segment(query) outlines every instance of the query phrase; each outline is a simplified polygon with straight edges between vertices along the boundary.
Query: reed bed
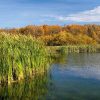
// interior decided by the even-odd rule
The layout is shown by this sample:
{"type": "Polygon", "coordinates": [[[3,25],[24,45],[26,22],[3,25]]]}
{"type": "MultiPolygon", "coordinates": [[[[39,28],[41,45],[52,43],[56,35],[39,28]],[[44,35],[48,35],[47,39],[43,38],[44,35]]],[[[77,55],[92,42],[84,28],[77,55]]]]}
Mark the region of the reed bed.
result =
{"type": "Polygon", "coordinates": [[[100,45],[68,45],[66,46],[48,46],[47,48],[51,55],[57,53],[61,53],[63,54],[66,53],[64,54],[69,53],[95,53],[100,52],[100,45]]]}
{"type": "Polygon", "coordinates": [[[28,76],[32,76],[34,74],[39,72],[43,72],[46,68],[47,64],[48,66],[47,52],[43,43],[37,40],[32,38],[31,36],[17,35],[9,35],[5,33],[0,33],[0,83],[10,83],[14,81],[17,81],[23,79],[28,76]]]}

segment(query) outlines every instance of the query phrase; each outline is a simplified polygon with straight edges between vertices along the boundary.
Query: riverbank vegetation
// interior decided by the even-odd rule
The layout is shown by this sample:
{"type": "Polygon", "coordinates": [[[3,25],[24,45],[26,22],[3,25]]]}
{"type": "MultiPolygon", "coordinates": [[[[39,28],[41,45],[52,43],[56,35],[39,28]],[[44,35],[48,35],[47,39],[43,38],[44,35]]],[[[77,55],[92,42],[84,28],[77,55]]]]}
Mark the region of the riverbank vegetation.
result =
{"type": "Polygon", "coordinates": [[[100,45],[69,45],[65,46],[49,46],[47,47],[49,52],[51,53],[49,54],[62,53],[60,54],[73,53],[99,53],[100,51],[100,45]]]}
{"type": "Polygon", "coordinates": [[[45,47],[43,42],[42,44],[42,42],[35,39],[32,39],[34,38],[30,36],[18,35],[11,35],[3,33],[1,34],[0,35],[0,83],[4,83],[4,82],[8,83],[19,80],[23,79],[27,76],[30,76],[34,74],[39,72],[43,72],[46,68],[48,60],[47,59],[47,53],[45,47]]]}
{"type": "Polygon", "coordinates": [[[40,26],[35,26],[31,25],[22,28],[6,29],[0,29],[0,83],[11,83],[11,82],[20,80],[33,75],[36,73],[43,72],[47,67],[49,60],[48,62],[48,58],[53,57],[55,56],[53,55],[58,53],[62,55],[66,55],[66,53],[83,53],[81,52],[89,53],[100,52],[100,26],[98,25],[76,25],[60,26],[56,25],[50,26],[46,25],[40,26]]]}

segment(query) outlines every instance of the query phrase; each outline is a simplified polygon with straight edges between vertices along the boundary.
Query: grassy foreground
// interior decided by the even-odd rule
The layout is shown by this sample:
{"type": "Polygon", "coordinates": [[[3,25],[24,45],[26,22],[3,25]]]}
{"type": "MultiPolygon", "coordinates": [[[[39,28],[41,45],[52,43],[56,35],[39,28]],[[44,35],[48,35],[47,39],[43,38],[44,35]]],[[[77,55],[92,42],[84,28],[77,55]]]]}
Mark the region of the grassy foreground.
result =
{"type": "Polygon", "coordinates": [[[0,33],[0,83],[11,83],[11,82],[23,79],[28,76],[30,76],[38,72],[43,72],[46,66],[48,61],[47,60],[47,53],[45,47],[43,43],[37,40],[32,38],[31,36],[17,35],[9,35],[4,33],[0,33]]]}

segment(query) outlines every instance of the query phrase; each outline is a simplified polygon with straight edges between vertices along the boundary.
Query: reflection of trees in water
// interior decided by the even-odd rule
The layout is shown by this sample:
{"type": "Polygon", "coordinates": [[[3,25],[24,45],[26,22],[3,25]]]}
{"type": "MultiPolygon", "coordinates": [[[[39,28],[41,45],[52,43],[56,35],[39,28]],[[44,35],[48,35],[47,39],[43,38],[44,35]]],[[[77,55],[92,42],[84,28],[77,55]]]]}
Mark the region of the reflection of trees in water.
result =
{"type": "Polygon", "coordinates": [[[52,56],[52,62],[53,60],[52,64],[53,63],[66,64],[67,62],[67,54],[63,54],[57,53],[52,56]]]}
{"type": "Polygon", "coordinates": [[[52,64],[58,64],[65,65],[67,68],[67,66],[71,66],[84,67],[88,65],[95,66],[96,65],[100,65],[100,60],[99,62],[100,56],[100,54],[98,53],[70,53],[66,54],[65,52],[64,54],[58,53],[54,53],[56,54],[52,55],[52,64]]]}
{"type": "Polygon", "coordinates": [[[91,65],[89,66],[94,66],[98,64],[99,66],[100,64],[99,60],[100,58],[100,54],[96,53],[78,53],[80,54],[75,53],[72,53],[68,54],[68,60],[67,58],[68,62],[68,65],[71,66],[75,66],[80,67],[84,66],[85,67],[91,65]]]}
{"type": "Polygon", "coordinates": [[[47,90],[48,82],[48,78],[49,80],[48,75],[46,72],[44,75],[38,75],[33,78],[35,79],[28,79],[24,81],[17,83],[12,84],[12,85],[0,87],[0,99],[5,100],[34,100],[32,99],[36,100],[41,99],[43,95],[43,98],[45,98],[46,93],[47,95],[48,89],[47,90]]]}

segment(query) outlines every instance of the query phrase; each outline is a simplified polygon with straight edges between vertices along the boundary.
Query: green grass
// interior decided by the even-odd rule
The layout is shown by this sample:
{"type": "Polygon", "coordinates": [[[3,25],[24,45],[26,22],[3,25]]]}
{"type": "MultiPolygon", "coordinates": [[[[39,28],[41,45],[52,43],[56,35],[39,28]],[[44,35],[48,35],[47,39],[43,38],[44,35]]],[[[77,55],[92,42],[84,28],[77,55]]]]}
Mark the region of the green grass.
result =
{"type": "Polygon", "coordinates": [[[43,72],[45,70],[48,63],[47,63],[48,61],[47,56],[47,52],[44,45],[41,41],[34,39],[30,36],[14,35],[9,35],[5,33],[0,33],[0,83],[6,83],[4,82],[10,83],[14,81],[20,80],[23,79],[28,76],[32,76],[32,75],[37,73],[39,72],[43,72]]]}

